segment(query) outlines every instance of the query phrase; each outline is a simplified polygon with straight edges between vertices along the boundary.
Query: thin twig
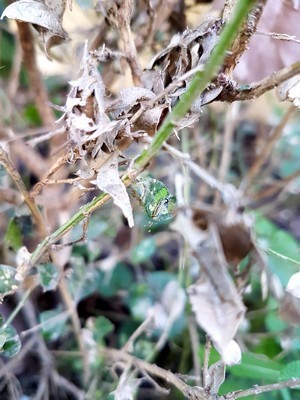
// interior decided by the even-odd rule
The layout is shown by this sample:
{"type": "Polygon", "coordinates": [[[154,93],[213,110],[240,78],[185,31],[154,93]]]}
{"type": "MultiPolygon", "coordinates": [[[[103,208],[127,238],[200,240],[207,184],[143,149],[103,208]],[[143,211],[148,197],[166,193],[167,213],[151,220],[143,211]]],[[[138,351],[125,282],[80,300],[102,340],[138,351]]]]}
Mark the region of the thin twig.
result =
{"type": "Polygon", "coordinates": [[[206,339],[204,355],[203,366],[202,379],[204,388],[207,386],[209,377],[208,368],[209,370],[209,361],[212,344],[210,339],[208,335],[206,335],[206,339]]]}
{"type": "MultiPolygon", "coordinates": [[[[252,4],[249,3],[239,2],[232,19],[225,27],[218,43],[205,66],[204,71],[197,72],[190,85],[177,104],[165,120],[149,146],[136,160],[130,171],[123,177],[123,181],[126,186],[130,185],[149,163],[151,159],[155,156],[172,133],[177,121],[184,117],[190,108],[194,101],[212,80],[225,57],[226,51],[236,34],[252,4]]],[[[44,239],[32,254],[31,263],[34,265],[52,244],[56,243],[59,239],[73,228],[90,214],[108,201],[111,198],[105,194],[101,194],[83,207],[70,219],[50,236],[44,239]]]]}
{"type": "Polygon", "coordinates": [[[189,332],[191,341],[191,345],[193,358],[194,372],[196,383],[201,386],[202,385],[201,368],[201,361],[198,352],[200,341],[196,323],[194,316],[189,316],[188,323],[189,332]]]}
{"type": "Polygon", "coordinates": [[[245,390],[236,391],[228,394],[223,397],[227,400],[232,400],[253,395],[258,395],[262,393],[278,390],[285,388],[291,388],[295,387],[300,386],[300,379],[298,379],[294,378],[283,382],[259,386],[258,385],[253,388],[245,390]]]}
{"type": "Polygon", "coordinates": [[[40,71],[37,65],[35,51],[32,34],[31,33],[29,24],[19,21],[17,21],[19,36],[23,52],[23,61],[28,74],[30,84],[30,88],[32,92],[38,109],[44,125],[53,126],[55,121],[54,114],[52,110],[49,105],[48,95],[42,79],[40,71]]]}
{"type": "Polygon", "coordinates": [[[40,235],[43,237],[48,234],[45,225],[43,217],[39,209],[34,202],[32,197],[27,190],[19,173],[8,157],[8,155],[0,145],[0,164],[2,164],[10,175],[11,177],[22,194],[24,199],[24,201],[30,210],[32,214],[36,221],[40,235]]]}
{"type": "Polygon", "coordinates": [[[264,164],[268,159],[271,153],[274,146],[281,136],[286,125],[295,112],[296,108],[292,105],[291,105],[286,112],[283,117],[279,124],[276,126],[266,144],[264,149],[261,149],[261,152],[259,156],[252,166],[247,175],[242,182],[240,186],[240,190],[246,190],[250,184],[260,171],[264,164]]]}
{"type": "Polygon", "coordinates": [[[12,68],[10,74],[7,91],[8,95],[8,99],[9,98],[11,102],[15,99],[16,93],[18,89],[19,83],[19,75],[21,70],[22,62],[22,51],[20,43],[20,41],[17,35],[15,35],[15,53],[13,59],[13,63],[12,68]]]}
{"type": "Polygon", "coordinates": [[[268,91],[273,89],[288,79],[300,73],[300,62],[297,62],[276,72],[257,82],[245,85],[238,85],[230,89],[224,88],[223,92],[219,95],[217,99],[221,101],[233,102],[234,101],[240,101],[256,99],[268,91]]]}
{"type": "MultiPolygon", "coordinates": [[[[189,388],[189,386],[170,371],[168,371],[158,366],[139,359],[121,350],[114,349],[108,348],[99,348],[99,353],[107,357],[118,360],[122,360],[137,366],[139,368],[146,371],[151,375],[158,377],[171,384],[178,388],[182,393],[186,393],[189,388]]],[[[199,393],[202,393],[203,389],[199,387],[199,393]]]]}
{"type": "MultiPolygon", "coordinates": [[[[225,117],[225,128],[222,142],[223,142],[221,159],[220,164],[219,170],[218,179],[221,183],[224,183],[230,166],[231,161],[231,157],[232,145],[234,134],[234,130],[236,121],[236,117],[238,110],[239,104],[234,104],[227,109],[225,117]]],[[[219,190],[215,196],[214,204],[219,205],[221,199],[219,190]]]]}
{"type": "MultiPolygon", "coordinates": [[[[265,5],[268,0],[259,0],[255,1],[248,1],[253,6],[247,18],[239,32],[236,36],[228,52],[228,54],[224,62],[222,72],[226,75],[230,75],[235,68],[240,58],[247,48],[250,40],[253,34],[256,30],[256,28],[261,16],[265,5]]],[[[227,2],[229,13],[231,14],[232,3],[236,3],[232,0],[227,2]]],[[[227,19],[227,16],[222,15],[227,19]]],[[[236,5],[238,6],[240,2],[236,5]]]]}
{"type": "Polygon", "coordinates": [[[279,40],[288,41],[294,42],[300,44],[300,40],[295,36],[287,35],[289,34],[270,32],[264,32],[256,31],[255,34],[259,35],[268,36],[272,38],[273,39],[279,40]]]}

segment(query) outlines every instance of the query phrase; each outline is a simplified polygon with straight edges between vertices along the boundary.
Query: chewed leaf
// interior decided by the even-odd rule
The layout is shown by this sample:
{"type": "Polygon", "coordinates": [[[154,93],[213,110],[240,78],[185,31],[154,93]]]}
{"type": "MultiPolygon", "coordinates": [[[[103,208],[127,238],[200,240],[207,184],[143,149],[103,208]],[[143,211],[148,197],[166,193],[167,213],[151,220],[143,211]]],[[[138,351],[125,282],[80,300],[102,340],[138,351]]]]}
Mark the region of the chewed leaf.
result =
{"type": "Polygon", "coordinates": [[[145,177],[140,179],[132,185],[133,192],[135,196],[140,202],[149,217],[155,220],[161,221],[165,221],[173,217],[172,212],[176,206],[176,197],[170,194],[168,188],[160,181],[149,177],[145,177]]]}
{"type": "Polygon", "coordinates": [[[118,151],[112,153],[110,157],[105,162],[101,167],[98,173],[97,178],[97,185],[99,189],[111,196],[115,204],[120,207],[124,215],[128,221],[129,227],[133,227],[134,225],[132,210],[129,197],[125,187],[119,176],[118,169],[118,151]]]}
{"type": "Polygon", "coordinates": [[[11,4],[6,8],[2,14],[1,19],[5,17],[12,19],[20,20],[21,21],[38,25],[49,30],[53,33],[61,36],[65,36],[66,34],[62,27],[61,22],[49,7],[42,3],[32,0],[20,0],[11,4]]]}

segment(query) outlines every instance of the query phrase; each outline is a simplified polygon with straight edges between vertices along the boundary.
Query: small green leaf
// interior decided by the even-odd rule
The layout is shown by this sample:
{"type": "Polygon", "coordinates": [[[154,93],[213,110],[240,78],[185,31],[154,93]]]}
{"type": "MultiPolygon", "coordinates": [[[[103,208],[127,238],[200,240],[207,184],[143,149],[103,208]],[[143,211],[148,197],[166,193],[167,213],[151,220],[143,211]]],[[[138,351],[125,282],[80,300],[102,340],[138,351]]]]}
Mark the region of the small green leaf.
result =
{"type": "Polygon", "coordinates": [[[0,264],[0,294],[4,294],[12,290],[14,290],[19,286],[20,282],[15,279],[16,271],[16,269],[10,266],[6,265],[0,264]]]}
{"type": "Polygon", "coordinates": [[[114,326],[109,319],[106,318],[102,316],[93,319],[93,336],[95,340],[97,343],[101,343],[104,337],[108,334],[114,330],[114,326]]]}
{"type": "Polygon", "coordinates": [[[167,221],[173,217],[172,213],[176,206],[176,197],[170,194],[168,189],[161,181],[154,179],[150,177],[143,177],[136,181],[132,186],[133,194],[140,202],[148,216],[150,218],[157,221],[167,221]]]}
{"type": "Polygon", "coordinates": [[[155,239],[153,237],[149,237],[140,242],[139,244],[132,249],[131,254],[131,259],[133,263],[140,263],[150,259],[153,255],[155,253],[156,247],[155,239]]]}
{"type": "Polygon", "coordinates": [[[14,217],[10,222],[7,230],[6,233],[5,239],[6,241],[12,249],[16,251],[17,250],[22,247],[23,242],[22,241],[22,231],[20,225],[18,221],[18,217],[14,217]]]}
{"type": "Polygon", "coordinates": [[[44,292],[47,291],[52,290],[56,288],[59,281],[59,271],[56,265],[55,265],[51,263],[47,263],[39,266],[38,270],[40,282],[44,290],[44,292]]]}
{"type": "Polygon", "coordinates": [[[20,339],[14,327],[10,325],[5,328],[1,327],[0,330],[0,340],[1,348],[0,352],[5,356],[8,357],[12,357],[16,355],[20,350],[21,348],[21,344],[20,339]]]}
{"type": "Polygon", "coordinates": [[[300,378],[300,361],[298,360],[294,361],[293,361],[284,366],[280,372],[279,379],[283,381],[293,379],[293,378],[298,379],[300,378]]]}
{"type": "Polygon", "coordinates": [[[39,317],[42,325],[42,331],[46,340],[52,341],[56,340],[62,336],[66,328],[66,322],[68,318],[67,313],[63,313],[61,307],[57,307],[57,308],[40,313],[39,317]]]}

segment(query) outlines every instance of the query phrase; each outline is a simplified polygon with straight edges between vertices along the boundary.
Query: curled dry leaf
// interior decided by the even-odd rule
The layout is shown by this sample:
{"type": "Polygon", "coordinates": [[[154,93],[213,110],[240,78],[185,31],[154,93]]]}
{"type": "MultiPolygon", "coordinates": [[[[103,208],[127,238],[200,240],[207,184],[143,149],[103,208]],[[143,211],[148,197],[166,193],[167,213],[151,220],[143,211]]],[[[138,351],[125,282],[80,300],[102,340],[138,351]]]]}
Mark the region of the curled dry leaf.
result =
{"type": "Polygon", "coordinates": [[[222,358],[225,364],[230,366],[238,364],[241,362],[241,350],[239,346],[236,341],[232,340],[231,340],[228,345],[224,350],[222,354],[222,358]]]}
{"type": "Polygon", "coordinates": [[[300,299],[287,292],[286,292],[281,300],[280,305],[279,314],[282,319],[290,324],[298,325],[300,321],[300,299]]]}
{"type": "Polygon", "coordinates": [[[42,2],[31,0],[19,0],[9,5],[2,13],[1,20],[5,17],[17,20],[24,22],[31,23],[39,33],[45,46],[45,51],[47,55],[52,46],[56,45],[69,38],[62,26],[62,20],[66,4],[66,0],[50,0],[42,2]]]}
{"type": "Polygon", "coordinates": [[[239,297],[235,287],[227,274],[216,271],[219,275],[218,283],[203,274],[199,281],[189,287],[188,292],[189,298],[198,323],[211,338],[216,348],[221,355],[224,362],[228,362],[228,346],[232,339],[235,335],[240,324],[244,316],[245,308],[239,297]],[[225,291],[229,289],[229,294],[225,291]]]}
{"type": "Polygon", "coordinates": [[[131,372],[129,368],[126,368],[122,374],[119,381],[118,385],[116,389],[113,393],[114,393],[114,399],[117,400],[134,400],[136,397],[136,392],[139,386],[142,382],[142,378],[136,378],[135,373],[131,372]]]}
{"type": "Polygon", "coordinates": [[[174,224],[172,224],[172,228],[182,233],[194,251],[194,255],[200,266],[200,279],[188,288],[188,294],[197,322],[211,338],[216,348],[224,358],[224,362],[233,361],[227,357],[228,347],[235,335],[240,324],[243,319],[245,311],[245,307],[228,271],[228,266],[223,252],[222,247],[216,226],[211,223],[207,226],[205,230],[198,229],[194,224],[189,210],[186,210],[186,216],[180,211],[174,224]]]}
{"type": "Polygon", "coordinates": [[[129,227],[133,227],[134,223],[131,204],[126,188],[119,176],[118,167],[118,157],[119,153],[117,151],[112,153],[108,159],[104,163],[99,170],[96,181],[98,188],[111,196],[115,204],[120,207],[124,215],[128,221],[129,227]]]}
{"type": "Polygon", "coordinates": [[[219,388],[224,381],[225,379],[225,364],[221,361],[219,361],[211,365],[207,372],[207,376],[206,378],[207,384],[205,389],[207,390],[209,394],[214,395],[218,393],[219,388]]]}
{"type": "Polygon", "coordinates": [[[295,297],[299,299],[300,299],[300,272],[296,272],[298,273],[293,274],[289,280],[288,285],[287,283],[286,291],[295,297]]]}
{"type": "Polygon", "coordinates": [[[277,90],[277,94],[278,98],[282,101],[286,100],[292,102],[295,107],[300,107],[300,74],[298,74],[287,80],[278,86],[277,90]]]}

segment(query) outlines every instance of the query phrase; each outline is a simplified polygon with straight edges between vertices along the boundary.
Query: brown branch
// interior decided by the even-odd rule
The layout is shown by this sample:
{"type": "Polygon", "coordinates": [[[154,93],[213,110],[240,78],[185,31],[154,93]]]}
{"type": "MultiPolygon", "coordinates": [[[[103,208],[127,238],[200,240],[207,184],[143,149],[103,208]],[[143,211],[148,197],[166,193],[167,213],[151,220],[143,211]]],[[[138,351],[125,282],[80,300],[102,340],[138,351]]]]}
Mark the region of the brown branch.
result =
{"type": "Polygon", "coordinates": [[[158,366],[139,359],[121,350],[114,349],[110,348],[99,348],[99,352],[103,355],[109,358],[114,359],[118,361],[122,360],[127,362],[138,367],[139,369],[147,371],[150,375],[155,376],[171,384],[181,391],[184,395],[190,399],[198,399],[200,400],[208,398],[202,387],[191,387],[184,382],[173,373],[158,366]]]}
{"type": "Polygon", "coordinates": [[[23,53],[23,61],[28,74],[29,82],[31,91],[34,97],[36,104],[44,125],[52,126],[55,120],[53,112],[49,105],[48,101],[49,103],[47,92],[43,82],[42,77],[37,65],[35,51],[32,34],[30,30],[29,24],[19,21],[17,21],[19,36],[20,41],[23,53]]]}
{"type": "MultiPolygon", "coordinates": [[[[233,71],[238,63],[240,58],[247,48],[250,40],[256,29],[261,16],[265,5],[268,0],[257,0],[252,10],[249,14],[247,19],[239,33],[235,38],[235,39],[229,50],[229,53],[224,62],[222,72],[226,75],[231,75],[233,71]]],[[[232,8],[232,4],[227,4],[228,9],[232,8]]],[[[231,0],[226,3],[236,3],[231,0]]]]}
{"type": "Polygon", "coordinates": [[[228,394],[223,397],[227,400],[232,400],[253,395],[258,395],[262,393],[278,390],[282,389],[283,388],[291,388],[295,387],[300,386],[300,379],[298,379],[294,378],[289,380],[278,383],[270,384],[261,386],[257,386],[253,388],[249,389],[236,391],[228,394]]]}
{"type": "Polygon", "coordinates": [[[296,63],[284,68],[265,78],[257,82],[252,83],[247,85],[238,85],[234,87],[234,84],[229,91],[226,86],[218,97],[217,100],[229,102],[237,101],[250,100],[257,98],[264,94],[264,93],[273,89],[288,79],[300,73],[300,62],[296,62],[296,63]]]}
{"type": "Polygon", "coordinates": [[[142,70],[139,61],[135,44],[133,39],[131,30],[130,25],[131,16],[133,7],[133,0],[125,0],[121,2],[115,2],[108,11],[107,13],[109,21],[115,25],[119,31],[123,43],[127,61],[131,70],[133,81],[136,86],[142,86],[141,75],[142,77],[142,70]]]}
{"type": "Polygon", "coordinates": [[[43,217],[40,211],[36,205],[32,197],[27,190],[23,181],[19,173],[10,160],[7,154],[0,145],[0,164],[2,164],[10,175],[11,177],[22,194],[24,199],[24,201],[30,210],[33,216],[36,221],[40,235],[43,237],[47,235],[47,229],[46,229],[43,217]]]}

